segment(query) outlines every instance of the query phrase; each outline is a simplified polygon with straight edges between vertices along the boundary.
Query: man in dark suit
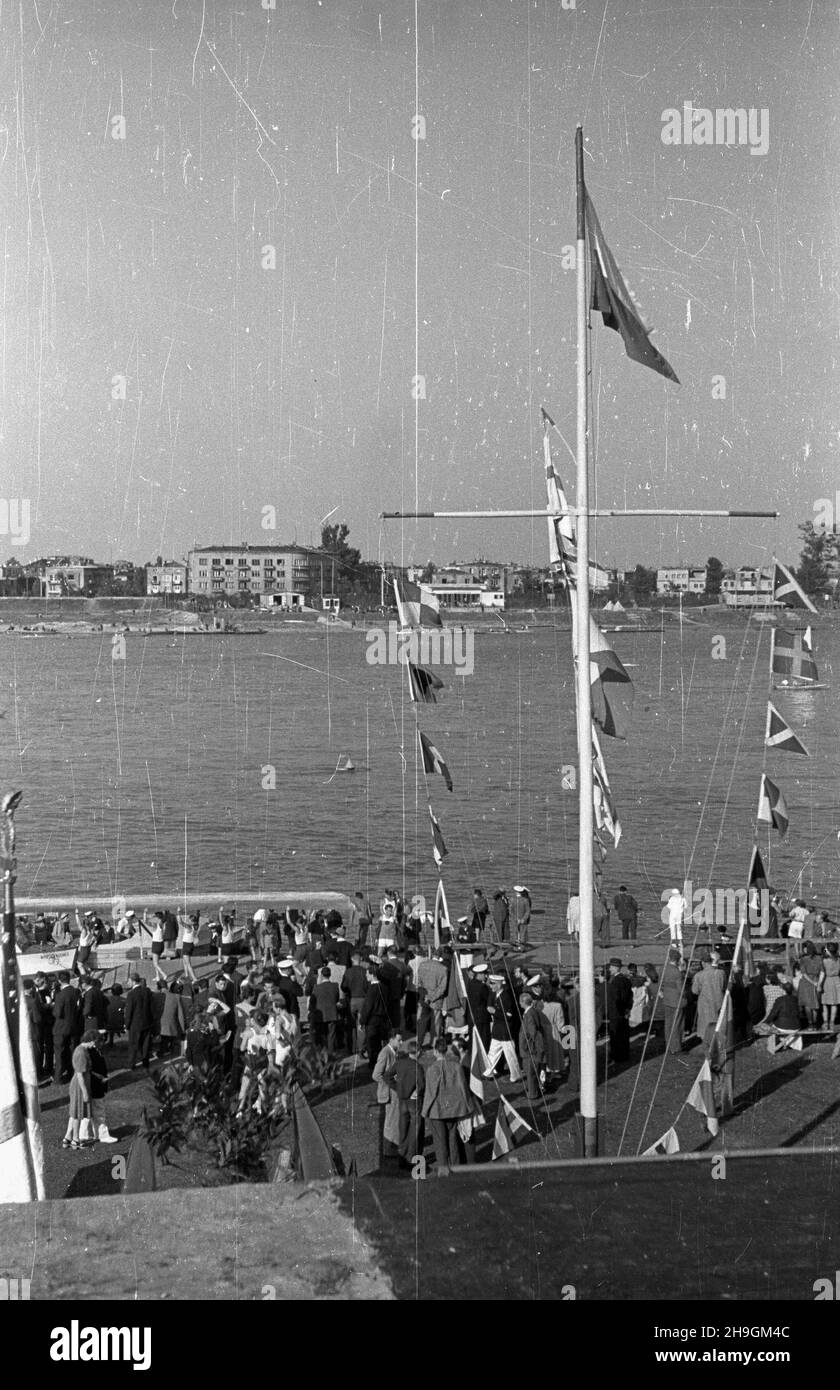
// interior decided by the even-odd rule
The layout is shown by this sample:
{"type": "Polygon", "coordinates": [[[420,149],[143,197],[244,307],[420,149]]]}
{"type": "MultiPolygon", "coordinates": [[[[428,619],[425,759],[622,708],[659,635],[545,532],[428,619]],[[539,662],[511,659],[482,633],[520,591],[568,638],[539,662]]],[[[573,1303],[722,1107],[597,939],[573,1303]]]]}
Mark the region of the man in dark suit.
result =
{"type": "Polygon", "coordinates": [[[380,1052],[390,1033],[390,1019],[386,986],[381,983],[377,973],[372,967],[367,973],[367,992],[361,1007],[359,1020],[365,1034],[365,1046],[372,1071],[380,1052]]]}
{"type": "Polygon", "coordinates": [[[54,1057],[53,1036],[53,993],[47,982],[47,976],[42,972],[38,972],[34,979],[34,985],[40,1006],[41,1027],[40,1040],[40,1051],[37,1058],[39,1079],[46,1081],[53,1076],[54,1057]]]}
{"type": "Polygon", "coordinates": [[[606,984],[606,1015],[608,1025],[610,1060],[616,1063],[623,1063],[629,1059],[629,1026],[628,1019],[632,1008],[633,1000],[632,988],[628,979],[621,971],[621,961],[617,958],[611,958],[608,965],[608,978],[606,984]]]}
{"type": "Polygon", "coordinates": [[[488,967],[485,963],[479,963],[471,968],[466,981],[467,1005],[467,1021],[471,1027],[475,1027],[485,1050],[489,1049],[490,1043],[491,1017],[489,1011],[491,992],[486,982],[488,967]]]}
{"type": "Polygon", "coordinates": [[[58,976],[59,988],[55,998],[53,1009],[54,1077],[56,1081],[67,1082],[71,1079],[71,1062],[72,1052],[79,1043],[83,1032],[82,1004],[79,992],[71,983],[69,972],[61,971],[58,976]]]}
{"type": "Polygon", "coordinates": [[[339,987],[330,977],[329,967],[325,967],[321,970],[319,979],[312,992],[310,1007],[312,1011],[310,1018],[318,1043],[322,1045],[326,1042],[327,1058],[332,1059],[336,1049],[336,1034],[338,1017],[339,987]]]}
{"type": "Polygon", "coordinates": [[[149,1071],[149,1055],[154,1022],[154,1013],[151,993],[140,975],[132,975],[131,980],[132,987],[129,992],[125,1006],[125,1024],[128,1035],[129,1048],[127,1062],[128,1069],[134,1069],[140,1060],[144,1069],[149,1071]]]}

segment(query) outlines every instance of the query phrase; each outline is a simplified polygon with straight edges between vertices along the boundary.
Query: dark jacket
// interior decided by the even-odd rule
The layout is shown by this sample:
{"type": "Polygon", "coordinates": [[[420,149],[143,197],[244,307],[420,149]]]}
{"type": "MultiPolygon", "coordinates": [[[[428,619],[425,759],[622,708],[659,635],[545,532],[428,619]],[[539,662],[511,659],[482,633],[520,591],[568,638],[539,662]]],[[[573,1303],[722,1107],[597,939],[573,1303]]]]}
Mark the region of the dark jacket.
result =
{"type": "Polygon", "coordinates": [[[632,1009],[633,1001],[632,988],[629,981],[623,974],[619,973],[608,980],[606,986],[606,1015],[609,1024],[614,1024],[627,1017],[632,1009]]]}
{"type": "Polygon", "coordinates": [[[336,1022],[338,1014],[337,1009],[339,998],[339,986],[332,981],[320,981],[315,987],[312,993],[312,999],[318,1020],[325,1023],[336,1022]]]}
{"type": "Polygon", "coordinates": [[[775,1000],[767,1017],[766,1021],[768,1025],[774,1025],[778,1028],[786,1030],[796,1030],[801,1029],[799,1007],[796,996],[785,994],[775,1000]]]}
{"type": "Polygon", "coordinates": [[[425,1088],[425,1068],[418,1059],[407,1056],[399,1056],[388,1078],[402,1105],[408,1102],[416,1090],[416,1098],[418,1103],[422,1104],[425,1088]]]}
{"type": "Polygon", "coordinates": [[[537,1068],[544,1063],[546,1054],[546,1031],[543,1024],[548,1024],[548,1030],[550,1034],[550,1024],[537,1004],[531,1004],[523,1013],[519,1036],[519,1050],[523,1063],[528,1061],[537,1068]]]}
{"type": "Polygon", "coordinates": [[[160,1021],[160,1034],[165,1037],[184,1038],[186,1030],[186,1017],[183,999],[180,995],[168,992],[164,997],[163,1008],[160,1021]]]}
{"type": "Polygon", "coordinates": [[[635,921],[638,911],[638,905],[634,897],[630,894],[626,892],[619,892],[615,895],[614,902],[614,906],[619,920],[624,921],[635,921]]]}
{"type": "Polygon", "coordinates": [[[342,991],[351,999],[364,998],[368,987],[365,967],[351,965],[345,972],[341,986],[342,991]]]}
{"type": "Polygon", "coordinates": [[[85,994],[83,1002],[83,1020],[85,1025],[95,1027],[99,1030],[103,1030],[107,1027],[108,1015],[108,1000],[100,988],[94,985],[85,994]]]}
{"type": "Polygon", "coordinates": [[[135,1037],[144,1032],[152,1029],[154,1024],[154,1014],[151,992],[144,983],[133,987],[126,998],[124,1018],[126,1027],[130,1037],[135,1037]]]}
{"type": "Polygon", "coordinates": [[[452,1120],[465,1119],[472,1111],[463,1067],[459,1058],[448,1055],[436,1057],[427,1070],[425,1076],[425,1092],[422,1107],[422,1116],[436,1120],[452,1120]]]}
{"type": "Polygon", "coordinates": [[[520,1021],[519,1014],[512,991],[508,987],[504,987],[496,999],[491,1032],[491,1038],[501,1041],[514,1041],[520,1021]]]}
{"type": "Polygon", "coordinates": [[[79,992],[71,985],[65,985],[56,995],[53,1007],[54,1020],[53,1033],[61,1037],[81,1037],[83,1030],[83,1022],[82,1001],[79,992]]]}
{"type": "Polygon", "coordinates": [[[466,989],[468,1005],[467,1014],[467,1019],[481,1034],[489,1021],[489,1014],[488,1007],[491,997],[491,993],[488,987],[483,981],[471,976],[466,980],[466,989]]]}
{"type": "Polygon", "coordinates": [[[297,981],[289,976],[281,976],[274,988],[283,995],[287,1010],[295,1017],[299,1017],[300,1010],[298,1001],[302,992],[301,988],[297,981]]]}
{"type": "Polygon", "coordinates": [[[388,1007],[388,1000],[386,991],[380,983],[378,982],[369,985],[359,1016],[361,1025],[366,1028],[382,1027],[386,1028],[390,1027],[390,1019],[388,1007]]]}

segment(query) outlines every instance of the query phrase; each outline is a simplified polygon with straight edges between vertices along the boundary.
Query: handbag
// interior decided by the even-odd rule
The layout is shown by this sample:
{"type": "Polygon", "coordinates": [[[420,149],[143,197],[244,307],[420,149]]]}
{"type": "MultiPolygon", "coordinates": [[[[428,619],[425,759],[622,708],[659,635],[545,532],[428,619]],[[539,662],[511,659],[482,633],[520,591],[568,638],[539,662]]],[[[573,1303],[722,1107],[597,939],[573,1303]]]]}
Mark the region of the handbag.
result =
{"type": "Polygon", "coordinates": [[[79,1137],[81,1142],[92,1141],[96,1139],[93,1122],[91,1115],[87,1113],[80,1123],[80,1130],[79,1137]]]}

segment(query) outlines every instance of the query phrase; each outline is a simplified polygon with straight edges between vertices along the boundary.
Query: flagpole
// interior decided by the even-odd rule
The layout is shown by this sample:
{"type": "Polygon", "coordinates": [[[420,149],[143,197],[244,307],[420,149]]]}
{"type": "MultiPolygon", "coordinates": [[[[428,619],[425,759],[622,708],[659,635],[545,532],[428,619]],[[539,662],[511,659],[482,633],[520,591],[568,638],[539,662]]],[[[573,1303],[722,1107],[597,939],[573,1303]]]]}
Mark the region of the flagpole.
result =
{"type": "Polygon", "coordinates": [[[578,125],[575,138],[576,172],[576,263],[577,383],[576,491],[578,523],[577,534],[577,717],[579,777],[579,864],[580,936],[579,940],[580,1100],[584,1157],[596,1157],[598,1152],[597,1084],[593,920],[593,841],[594,837],[590,668],[588,439],[587,402],[588,378],[585,223],[585,197],[582,126],[578,125]]]}

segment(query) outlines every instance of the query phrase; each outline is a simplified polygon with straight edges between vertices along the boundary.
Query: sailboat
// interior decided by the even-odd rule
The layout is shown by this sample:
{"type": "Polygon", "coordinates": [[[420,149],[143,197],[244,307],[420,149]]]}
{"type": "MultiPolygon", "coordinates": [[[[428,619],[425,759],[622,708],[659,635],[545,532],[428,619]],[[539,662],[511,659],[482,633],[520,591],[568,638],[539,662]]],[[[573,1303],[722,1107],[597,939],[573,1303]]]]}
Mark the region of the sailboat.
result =
{"type": "Polygon", "coordinates": [[[772,629],[771,658],[771,670],[773,677],[780,677],[774,683],[773,689],[787,691],[817,690],[827,688],[827,682],[820,682],[817,666],[813,654],[814,648],[812,631],[809,626],[804,632],[777,628],[772,629]]]}

